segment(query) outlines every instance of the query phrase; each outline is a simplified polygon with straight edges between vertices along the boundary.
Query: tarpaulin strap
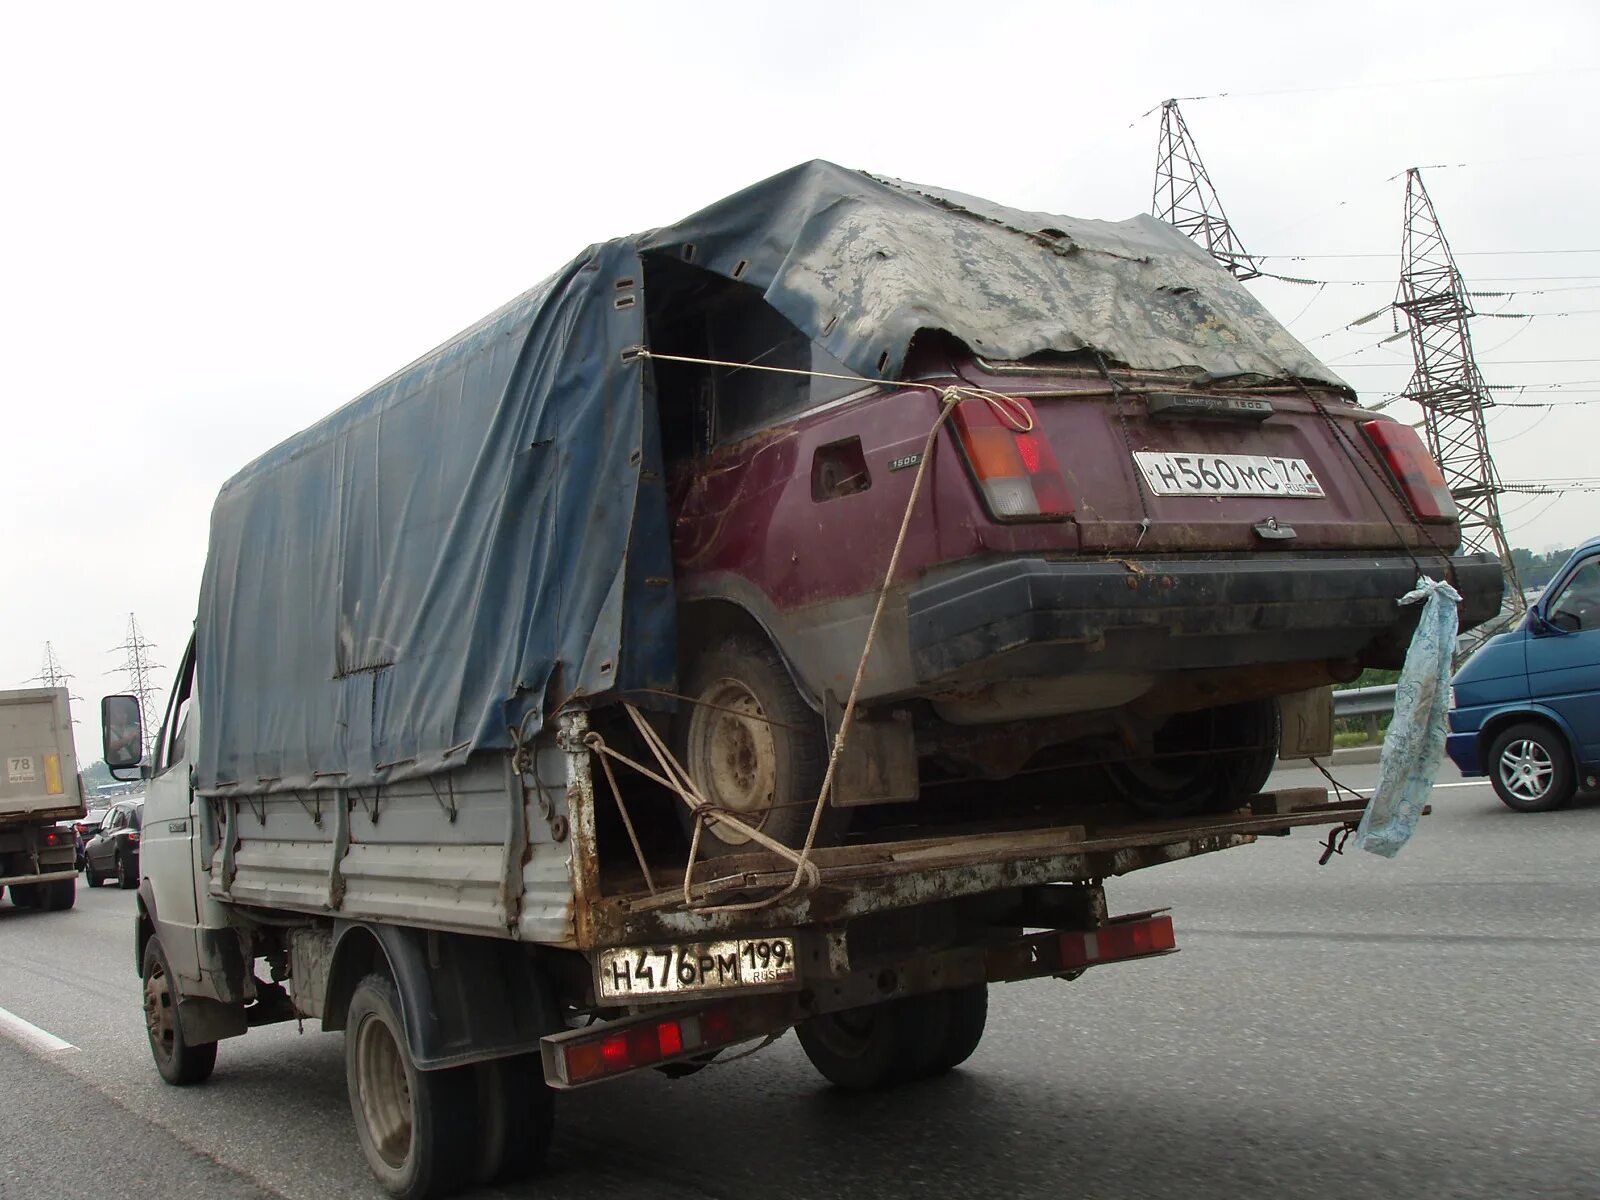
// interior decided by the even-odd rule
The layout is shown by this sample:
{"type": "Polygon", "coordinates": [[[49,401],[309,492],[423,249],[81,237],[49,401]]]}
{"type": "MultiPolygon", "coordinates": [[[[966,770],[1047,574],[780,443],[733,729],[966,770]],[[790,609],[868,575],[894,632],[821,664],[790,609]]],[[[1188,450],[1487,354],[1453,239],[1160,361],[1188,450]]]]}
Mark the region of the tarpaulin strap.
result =
{"type": "MultiPolygon", "coordinates": [[[[620,813],[648,889],[653,897],[657,893],[657,889],[622,792],[617,782],[609,757],[603,750],[597,754],[620,813]]],[[[584,740],[593,748],[603,748],[603,741],[594,733],[584,740]]]]}
{"type": "MultiPolygon", "coordinates": [[[[831,749],[828,762],[794,878],[785,889],[764,901],[754,903],[752,907],[775,902],[798,889],[803,868],[813,849],[823,810],[828,801],[837,767],[853,723],[855,709],[868,664],[918,499],[942,428],[959,403],[969,395],[985,401],[1002,420],[1010,420],[1007,413],[1022,409],[1015,401],[983,390],[950,387],[941,390],[939,413],[930,428],[921,453],[897,537],[890,555],[857,668],[831,749]],[[995,399],[1005,399],[1007,404],[997,404],[995,399]]],[[[1033,428],[1031,418],[1025,427],[1010,422],[1023,431],[1033,428]]]]}
{"type": "MultiPolygon", "coordinates": [[[[683,879],[683,896],[686,907],[692,905],[691,882],[703,829],[707,821],[716,820],[746,834],[752,840],[796,864],[797,878],[804,872],[811,887],[821,881],[817,868],[789,847],[710,802],[698,788],[688,771],[676,758],[663,739],[634,706],[624,705],[634,724],[664,771],[679,783],[669,786],[690,806],[694,819],[690,850],[683,879]]],[[[741,911],[748,907],[754,908],[768,902],[764,900],[747,905],[729,905],[706,908],[708,912],[741,911]]]]}
{"type": "MultiPolygon", "coordinates": [[[[633,705],[624,704],[661,768],[660,773],[609,746],[597,732],[590,732],[584,737],[585,744],[604,760],[613,759],[628,766],[645,778],[674,793],[687,804],[696,817],[690,859],[684,875],[683,890],[685,905],[692,904],[690,888],[700,829],[705,820],[718,820],[743,833],[756,843],[799,865],[800,859],[796,851],[706,800],[688,775],[643,716],[633,705]]],[[[606,775],[621,808],[625,805],[613,774],[608,767],[606,775]]],[[[816,883],[816,867],[807,863],[812,882],[816,883]]],[[[643,855],[636,842],[635,850],[642,863],[643,855]]]]}
{"type": "Polygon", "coordinates": [[[628,352],[627,358],[641,358],[695,365],[722,367],[732,370],[752,370],[790,375],[839,380],[899,390],[923,388],[938,391],[942,396],[958,392],[957,399],[975,398],[984,400],[1005,421],[1019,432],[1031,432],[1034,427],[1033,419],[1025,406],[1013,397],[971,385],[942,388],[914,381],[872,379],[868,377],[773,366],[756,363],[657,353],[644,348],[634,348],[628,352]]]}

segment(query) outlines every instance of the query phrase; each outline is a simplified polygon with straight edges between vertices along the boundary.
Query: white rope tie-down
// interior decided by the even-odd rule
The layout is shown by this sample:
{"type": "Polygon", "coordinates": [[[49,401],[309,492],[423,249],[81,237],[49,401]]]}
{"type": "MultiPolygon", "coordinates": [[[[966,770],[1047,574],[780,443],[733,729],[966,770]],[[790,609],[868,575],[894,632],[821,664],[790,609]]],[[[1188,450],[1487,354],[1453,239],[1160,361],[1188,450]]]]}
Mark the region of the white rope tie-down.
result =
{"type": "Polygon", "coordinates": [[[928,431],[854,675],[831,748],[804,842],[798,851],[766,835],[737,816],[710,803],[652,725],[630,701],[623,705],[660,769],[659,773],[608,746],[598,733],[590,732],[584,742],[600,757],[646,883],[653,895],[657,889],[608,759],[616,759],[678,796],[694,814],[690,851],[681,883],[685,908],[694,907],[691,885],[705,823],[715,820],[794,864],[794,875],[782,889],[758,900],[697,908],[707,913],[753,911],[773,905],[804,888],[816,888],[821,876],[811,856],[839,762],[848,741],[860,693],[912,521],[943,426],[961,402],[976,401],[986,404],[1000,421],[1019,433],[1031,432],[1035,426],[1030,411],[1014,397],[967,385],[940,386],[912,381],[880,381],[813,371],[639,351],[634,356],[673,362],[861,382],[902,390],[920,388],[936,393],[940,409],[928,431]]]}

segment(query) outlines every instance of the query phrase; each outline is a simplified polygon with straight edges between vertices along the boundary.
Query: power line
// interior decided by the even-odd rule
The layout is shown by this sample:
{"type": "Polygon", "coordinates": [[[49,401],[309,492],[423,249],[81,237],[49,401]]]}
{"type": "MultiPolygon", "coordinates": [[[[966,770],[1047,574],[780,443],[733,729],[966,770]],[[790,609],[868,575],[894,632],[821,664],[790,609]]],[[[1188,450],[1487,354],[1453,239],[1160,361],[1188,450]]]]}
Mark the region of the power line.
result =
{"type": "MultiPolygon", "coordinates": [[[[1260,261],[1297,261],[1343,259],[1369,259],[1392,260],[1397,256],[1392,252],[1378,253],[1287,254],[1261,254],[1254,256],[1260,261]]],[[[1455,251],[1455,257],[1490,256],[1518,256],[1584,254],[1600,254],[1600,248],[1592,249],[1511,250],[1491,251],[1455,251]]]]}
{"type": "MultiPolygon", "coordinates": [[[[1549,359],[1517,360],[1493,360],[1484,365],[1537,365],[1600,362],[1600,358],[1553,358],[1549,359]]],[[[1389,364],[1371,363],[1344,363],[1350,366],[1380,366],[1389,364]]],[[[1335,362],[1331,362],[1325,365],[1333,366],[1341,364],[1335,362]]]]}
{"type": "MultiPolygon", "coordinates": [[[[1482,82],[1511,79],[1545,77],[1600,72],[1600,67],[1570,67],[1527,72],[1513,72],[1386,81],[1371,81],[1347,84],[1333,84],[1308,87],[1246,92],[1226,92],[1178,97],[1177,100],[1202,101],[1225,99],[1240,99],[1289,95],[1370,90],[1401,89],[1413,87],[1482,82]]],[[[1156,106],[1141,114],[1141,119],[1156,111],[1156,106]]],[[[1168,100],[1164,104],[1173,104],[1176,100],[1168,100]]]]}

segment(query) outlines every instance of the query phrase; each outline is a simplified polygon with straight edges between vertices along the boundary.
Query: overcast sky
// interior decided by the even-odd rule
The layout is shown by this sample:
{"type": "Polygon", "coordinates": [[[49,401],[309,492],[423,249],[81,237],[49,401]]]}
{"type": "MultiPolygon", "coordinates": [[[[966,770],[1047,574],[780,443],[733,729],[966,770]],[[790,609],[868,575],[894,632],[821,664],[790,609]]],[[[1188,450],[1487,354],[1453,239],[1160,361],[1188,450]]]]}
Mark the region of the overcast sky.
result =
{"type": "MultiPolygon", "coordinates": [[[[1424,164],[1433,200],[1472,287],[1518,292],[1480,305],[1544,317],[1477,320],[1473,334],[1486,378],[1563,407],[1505,409],[1490,421],[1503,479],[1594,475],[1600,407],[1600,167],[1592,144],[1600,7],[1590,3],[1480,4],[799,3],[514,5],[471,4],[81,5],[7,4],[0,19],[0,110],[5,116],[0,328],[8,352],[0,402],[0,688],[37,674],[48,639],[77,680],[80,752],[98,758],[97,697],[120,688],[112,652],[136,611],[162,663],[175,666],[193,622],[212,497],[235,469],[562,265],[587,243],[668,222],[769,173],[814,157],[980,195],[1019,207],[1116,220],[1150,207],[1160,100],[1188,96],[1182,108],[1240,239],[1276,273],[1344,283],[1248,285],[1302,340],[1372,399],[1403,388],[1411,362],[1387,315],[1348,331],[1341,327],[1391,301],[1398,267],[1405,167],[1424,164]]],[[[1506,499],[1513,543],[1548,549],[1600,532],[1600,495],[1506,499]]]]}

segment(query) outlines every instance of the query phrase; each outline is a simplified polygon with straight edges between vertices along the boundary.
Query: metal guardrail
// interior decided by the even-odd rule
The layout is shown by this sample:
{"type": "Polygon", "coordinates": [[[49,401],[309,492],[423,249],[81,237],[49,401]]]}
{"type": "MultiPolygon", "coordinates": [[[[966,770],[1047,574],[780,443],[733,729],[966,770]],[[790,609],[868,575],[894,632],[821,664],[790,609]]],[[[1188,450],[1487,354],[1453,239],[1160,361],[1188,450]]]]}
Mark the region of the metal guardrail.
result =
{"type": "Polygon", "coordinates": [[[1382,715],[1391,712],[1394,707],[1396,685],[1392,684],[1342,690],[1333,692],[1334,716],[1339,718],[1382,715]]]}

